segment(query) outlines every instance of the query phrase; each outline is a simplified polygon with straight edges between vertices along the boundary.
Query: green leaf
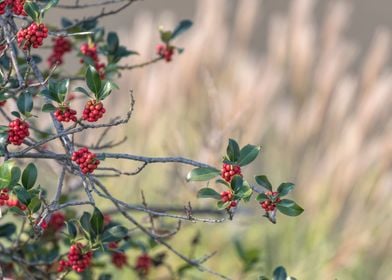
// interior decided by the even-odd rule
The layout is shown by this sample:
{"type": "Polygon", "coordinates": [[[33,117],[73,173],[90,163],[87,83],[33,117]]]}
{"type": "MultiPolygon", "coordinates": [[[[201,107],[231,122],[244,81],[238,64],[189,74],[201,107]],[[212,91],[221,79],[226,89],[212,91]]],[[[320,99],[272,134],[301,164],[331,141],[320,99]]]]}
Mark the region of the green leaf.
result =
{"type": "Polygon", "coordinates": [[[277,204],[277,208],[281,213],[286,215],[289,216],[298,216],[305,210],[302,208],[293,201],[288,199],[283,199],[278,203],[277,204]]]}
{"type": "Polygon", "coordinates": [[[11,181],[12,181],[12,170],[14,166],[14,162],[10,161],[5,161],[0,167],[0,189],[2,189],[9,186],[11,181]]]}
{"type": "Polygon", "coordinates": [[[214,190],[210,188],[203,188],[199,190],[197,196],[199,198],[210,198],[220,200],[221,198],[220,194],[214,190]]]}
{"type": "Polygon", "coordinates": [[[240,149],[238,144],[235,140],[231,139],[229,139],[229,142],[227,148],[227,155],[230,161],[235,162],[237,161],[240,155],[240,149]]]}
{"type": "Polygon", "coordinates": [[[229,206],[231,202],[229,201],[226,202],[220,201],[217,202],[217,207],[219,210],[223,210],[227,208],[229,207],[227,206],[229,206]]]}
{"type": "Polygon", "coordinates": [[[219,183],[224,185],[228,187],[230,187],[230,184],[226,181],[222,179],[218,179],[214,182],[217,183],[219,183]]]}
{"type": "Polygon", "coordinates": [[[72,240],[73,239],[76,238],[77,234],[77,229],[75,223],[72,221],[66,221],[66,223],[68,234],[72,240]]]}
{"type": "Polygon", "coordinates": [[[24,11],[31,17],[34,22],[39,22],[40,13],[40,9],[38,5],[34,2],[26,1],[26,3],[24,5],[24,11]]]}
{"type": "Polygon", "coordinates": [[[86,96],[91,98],[91,96],[89,92],[85,89],[82,87],[78,87],[73,90],[75,91],[80,92],[86,95],[86,96]]]}
{"type": "Polygon", "coordinates": [[[30,213],[35,213],[39,210],[41,206],[41,201],[37,198],[39,197],[33,197],[27,207],[28,207],[28,209],[32,212],[30,213]]]}
{"type": "Polygon", "coordinates": [[[97,97],[98,100],[103,100],[108,96],[109,96],[112,90],[113,89],[112,84],[110,81],[106,81],[104,85],[101,89],[98,95],[97,94],[98,99],[97,97]]]}
{"type": "Polygon", "coordinates": [[[190,181],[207,181],[219,175],[220,173],[220,171],[219,170],[215,168],[205,167],[199,167],[201,168],[196,168],[191,171],[187,174],[187,180],[190,181]]]}
{"type": "Polygon", "coordinates": [[[170,31],[166,31],[160,30],[160,35],[162,42],[167,43],[171,40],[172,36],[172,32],[170,31]]]}
{"type": "Polygon", "coordinates": [[[6,223],[2,225],[0,225],[0,237],[5,237],[9,238],[10,236],[16,232],[16,228],[15,224],[11,223],[6,223]]]}
{"type": "Polygon", "coordinates": [[[266,194],[262,193],[261,193],[257,195],[256,200],[256,201],[261,202],[265,202],[263,201],[269,200],[269,199],[266,194]]]}
{"type": "Polygon", "coordinates": [[[109,53],[115,53],[117,50],[119,46],[119,39],[116,33],[114,32],[109,32],[107,37],[107,41],[108,49],[109,53]]]}
{"type": "Polygon", "coordinates": [[[56,6],[58,4],[59,0],[50,0],[44,8],[42,9],[41,10],[42,17],[44,16],[45,12],[54,6],[56,6]]]}
{"type": "Polygon", "coordinates": [[[100,92],[101,88],[101,80],[98,73],[94,67],[90,65],[91,66],[88,66],[86,73],[86,79],[87,85],[92,92],[96,95],[100,92]]]}
{"type": "Polygon", "coordinates": [[[94,210],[90,223],[91,223],[91,226],[95,233],[97,235],[101,234],[103,230],[104,220],[104,219],[103,215],[99,209],[95,207],[94,210]]]}
{"type": "Polygon", "coordinates": [[[112,242],[119,241],[126,237],[128,234],[128,229],[123,226],[119,225],[117,226],[116,226],[106,229],[103,233],[101,241],[104,242],[112,242]]]}
{"type": "Polygon", "coordinates": [[[242,176],[236,175],[232,178],[232,179],[230,184],[232,189],[235,193],[239,191],[242,188],[243,184],[243,180],[242,176]]]}
{"type": "Polygon", "coordinates": [[[21,118],[21,117],[20,113],[16,111],[12,111],[11,114],[17,118],[21,118]]]}
{"type": "Polygon", "coordinates": [[[280,266],[276,268],[273,273],[273,280],[286,280],[287,278],[287,274],[285,269],[283,268],[285,267],[280,266]]]}
{"type": "Polygon", "coordinates": [[[290,191],[294,189],[295,185],[292,183],[287,182],[289,183],[284,183],[280,184],[277,190],[279,192],[280,196],[284,196],[287,195],[290,191]]]}
{"type": "Polygon", "coordinates": [[[21,186],[20,185],[16,185],[13,189],[12,191],[15,193],[19,201],[24,204],[27,205],[29,204],[31,200],[31,196],[27,190],[21,186]]]}
{"type": "Polygon", "coordinates": [[[256,146],[248,144],[249,145],[244,146],[240,151],[240,155],[238,161],[238,165],[243,166],[244,166],[250,163],[255,160],[259,153],[261,148],[260,146],[256,146]]]}
{"type": "Polygon", "coordinates": [[[18,182],[21,176],[21,169],[19,167],[15,166],[11,168],[11,179],[8,186],[11,187],[15,186],[18,182]]]}
{"type": "Polygon", "coordinates": [[[64,96],[64,100],[67,93],[68,93],[70,80],[68,79],[64,79],[66,80],[59,81],[57,84],[57,91],[59,95],[64,96]]]}
{"type": "Polygon", "coordinates": [[[270,191],[272,191],[272,186],[267,177],[268,176],[262,175],[257,175],[259,176],[255,176],[255,179],[258,185],[259,185],[270,191]]]}
{"type": "Polygon", "coordinates": [[[188,30],[193,25],[192,21],[188,20],[182,20],[177,26],[174,30],[171,36],[171,39],[175,39],[174,38],[188,30]]]}
{"type": "Polygon", "coordinates": [[[29,163],[22,173],[22,185],[27,189],[29,189],[33,187],[36,182],[38,174],[37,168],[36,167],[33,163],[29,163]]]}
{"type": "Polygon", "coordinates": [[[86,236],[86,237],[90,238],[90,237],[94,236],[94,233],[90,223],[91,217],[90,213],[86,212],[83,212],[82,216],[80,217],[79,222],[86,236]]]}
{"type": "Polygon", "coordinates": [[[29,91],[25,91],[21,93],[17,100],[17,106],[19,111],[24,115],[26,115],[26,113],[30,113],[32,111],[33,107],[33,102],[32,95],[29,91]]]}
{"type": "Polygon", "coordinates": [[[56,111],[57,108],[53,105],[49,103],[47,103],[43,105],[41,109],[43,113],[44,112],[52,112],[56,111]]]}
{"type": "Polygon", "coordinates": [[[253,191],[247,181],[243,181],[241,188],[234,194],[241,199],[244,199],[245,201],[249,201],[250,198],[253,192],[253,191]]]}

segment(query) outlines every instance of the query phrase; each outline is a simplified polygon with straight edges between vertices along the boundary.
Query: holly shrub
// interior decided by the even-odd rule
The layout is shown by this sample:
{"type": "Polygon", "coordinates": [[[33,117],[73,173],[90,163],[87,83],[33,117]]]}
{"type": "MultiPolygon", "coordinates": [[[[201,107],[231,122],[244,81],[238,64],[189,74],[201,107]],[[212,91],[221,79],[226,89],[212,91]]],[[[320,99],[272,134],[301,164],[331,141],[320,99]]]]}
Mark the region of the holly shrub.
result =
{"type": "MultiPolygon", "coordinates": [[[[118,34],[99,25],[101,19],[121,12],[130,6],[135,0],[117,0],[84,4],[80,1],[48,1],[2,0],[0,4],[0,94],[2,122],[0,129],[0,152],[3,160],[0,169],[0,275],[14,279],[62,279],[78,275],[83,279],[116,279],[114,274],[109,274],[107,268],[129,269],[143,279],[160,266],[168,268],[173,279],[181,278],[188,269],[197,269],[210,277],[230,279],[231,275],[223,275],[207,266],[209,257],[199,258],[184,255],[170,240],[181,228],[162,233],[152,221],[163,217],[186,222],[218,223],[232,220],[238,210],[253,198],[260,204],[260,213],[276,224],[278,213],[296,217],[304,211],[297,203],[285,197],[296,187],[293,183],[283,182],[275,190],[266,176],[262,174],[247,179],[242,171],[257,158],[261,150],[260,146],[247,144],[242,147],[233,139],[229,139],[227,149],[219,167],[182,157],[149,157],[125,153],[111,153],[110,149],[123,143],[110,141],[102,144],[111,128],[126,124],[131,118],[135,102],[132,91],[129,95],[129,110],[122,115],[105,122],[105,115],[113,108],[108,108],[105,101],[113,92],[122,90],[115,84],[122,71],[148,66],[161,61],[167,63],[174,61],[185,49],[176,46],[176,38],[193,26],[190,20],[182,20],[172,29],[159,28],[161,42],[157,42],[156,56],[142,64],[124,65],[123,59],[139,53],[122,45],[118,34]],[[186,180],[201,182],[197,198],[216,200],[209,206],[216,211],[222,211],[228,218],[218,219],[199,217],[190,204],[186,206],[182,215],[149,208],[143,195],[143,207],[133,205],[111,194],[102,178],[117,176],[137,176],[148,164],[171,163],[192,166],[186,180]],[[62,19],[62,26],[56,26],[45,21],[45,14],[58,11],[62,8],[77,9],[87,7],[105,7],[99,14],[78,20],[62,19]],[[116,165],[106,163],[105,159],[122,159],[139,162],[140,166],[135,172],[129,173],[117,169],[116,165]],[[80,63],[71,75],[61,69],[62,65],[70,56],[77,56],[80,63]],[[86,132],[93,135],[97,143],[93,145],[75,143],[74,136],[86,132]],[[151,218],[151,226],[145,226],[129,210],[146,213],[151,218]],[[182,266],[174,268],[166,256],[171,254],[184,262],[182,266]],[[51,178],[52,185],[48,185],[48,168],[55,166],[58,171],[56,178],[51,178]],[[36,48],[52,48],[46,59],[36,54],[36,48]],[[109,213],[97,201],[107,200],[116,210],[109,213]],[[73,104],[74,100],[84,100],[84,108],[79,112],[73,104]],[[64,177],[77,179],[72,187],[64,177]],[[109,10],[111,4],[121,4],[119,8],[109,10]],[[133,251],[136,257],[129,259],[128,251],[133,251]],[[152,248],[160,248],[161,252],[151,253],[152,248]],[[99,127],[104,133],[97,133],[99,127]],[[85,192],[77,193],[81,188],[85,192]],[[104,262],[107,257],[111,262],[104,262]]],[[[251,269],[257,258],[252,258],[238,241],[236,246],[245,271],[251,269]]],[[[286,271],[280,267],[274,271],[273,279],[287,279],[286,271]]],[[[196,236],[190,246],[195,246],[201,241],[196,236]]]]}

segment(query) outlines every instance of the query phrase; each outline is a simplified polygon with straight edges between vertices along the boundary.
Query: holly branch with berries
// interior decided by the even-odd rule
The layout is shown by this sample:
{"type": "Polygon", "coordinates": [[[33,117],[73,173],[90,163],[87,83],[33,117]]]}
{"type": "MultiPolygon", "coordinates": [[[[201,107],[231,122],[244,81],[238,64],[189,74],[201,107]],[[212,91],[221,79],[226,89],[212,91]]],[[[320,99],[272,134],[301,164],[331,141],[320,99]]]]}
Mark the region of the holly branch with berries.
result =
{"type": "MultiPolygon", "coordinates": [[[[260,147],[248,144],[241,148],[235,140],[230,139],[220,168],[185,157],[171,156],[162,157],[146,156],[126,152],[116,153],[109,151],[120,146],[125,142],[111,140],[109,131],[115,127],[125,125],[131,120],[135,105],[133,89],[120,89],[116,82],[122,72],[144,67],[160,62],[170,63],[185,50],[175,45],[175,39],[193,26],[191,20],[184,20],[171,30],[158,29],[161,41],[157,46],[154,57],[140,64],[123,64],[124,59],[139,53],[122,45],[116,32],[107,32],[99,24],[101,18],[115,15],[127,9],[136,0],[111,0],[85,4],[69,1],[49,0],[43,1],[5,0],[0,2],[0,111],[2,118],[0,129],[0,154],[3,160],[0,169],[0,275],[17,279],[65,279],[73,274],[100,279],[109,279],[113,276],[106,272],[102,259],[109,256],[114,267],[133,270],[139,278],[145,279],[154,268],[165,267],[173,280],[192,268],[222,279],[230,279],[230,275],[224,275],[208,267],[207,262],[214,254],[198,257],[186,255],[170,241],[181,229],[182,223],[221,223],[233,219],[238,209],[255,195],[266,218],[276,224],[276,211],[289,216],[298,216],[304,211],[295,201],[284,198],[295,186],[291,183],[281,183],[275,191],[265,175],[255,175],[255,186],[242,173],[244,167],[254,161],[261,151],[260,147]],[[206,183],[197,193],[198,198],[216,199],[216,205],[211,204],[207,209],[199,209],[184,201],[184,208],[176,209],[169,205],[158,207],[148,204],[143,193],[141,204],[131,204],[112,194],[107,185],[111,177],[136,176],[152,164],[174,164],[192,167],[186,180],[206,183]],[[56,27],[45,22],[45,14],[64,9],[87,9],[105,6],[100,13],[80,20],[62,19],[62,26],[56,27]],[[123,91],[128,92],[128,110],[111,119],[107,117],[106,99],[123,91]],[[70,75],[60,69],[67,59],[71,55],[77,56],[80,64],[77,71],[70,75]],[[132,161],[141,165],[132,172],[121,170],[110,159],[132,161]],[[179,222],[174,228],[161,229],[155,220],[165,218],[179,222]],[[93,133],[95,144],[76,143],[75,136],[83,136],[87,133],[93,133]],[[184,264],[175,271],[167,259],[169,254],[179,258],[184,264]],[[51,50],[44,63],[34,49],[50,46],[51,50]],[[149,226],[144,225],[135,213],[145,213],[150,219],[149,226]],[[137,257],[131,262],[128,255],[129,250],[138,252],[137,257]],[[110,203],[113,208],[109,210],[101,205],[102,201],[110,203]],[[74,104],[83,101],[83,108],[80,112],[74,104]],[[162,251],[154,254],[148,252],[159,246],[162,251]],[[56,174],[55,180],[48,178],[48,174],[56,174]],[[110,10],[110,5],[121,5],[110,10]]],[[[195,238],[190,247],[196,246],[201,242],[195,238]]]]}

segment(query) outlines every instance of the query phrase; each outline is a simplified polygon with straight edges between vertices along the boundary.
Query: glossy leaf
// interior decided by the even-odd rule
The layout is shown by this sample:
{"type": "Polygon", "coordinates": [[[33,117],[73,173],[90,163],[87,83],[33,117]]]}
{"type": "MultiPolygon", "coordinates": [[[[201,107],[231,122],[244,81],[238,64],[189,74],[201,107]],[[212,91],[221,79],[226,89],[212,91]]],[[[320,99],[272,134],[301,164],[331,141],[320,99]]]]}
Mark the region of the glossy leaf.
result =
{"type": "Polygon", "coordinates": [[[41,201],[37,198],[39,197],[34,197],[30,200],[32,201],[27,205],[29,206],[27,206],[31,213],[36,213],[41,207],[41,201]]]}
{"type": "Polygon", "coordinates": [[[230,161],[235,162],[237,161],[240,156],[240,149],[238,144],[235,140],[231,139],[229,139],[229,142],[226,150],[227,154],[228,157],[230,161]]]}
{"type": "Polygon", "coordinates": [[[277,190],[279,193],[281,197],[287,195],[290,191],[294,189],[295,185],[292,183],[291,183],[287,182],[289,183],[284,183],[280,184],[277,190]]]}
{"type": "Polygon", "coordinates": [[[220,171],[219,170],[215,168],[205,167],[199,167],[201,168],[196,168],[189,172],[187,176],[187,180],[190,181],[207,181],[219,175],[220,173],[220,171]]]}
{"type": "Polygon", "coordinates": [[[10,236],[16,232],[16,228],[15,224],[11,223],[7,223],[0,225],[0,237],[5,237],[9,238],[10,236]]]}
{"type": "Polygon", "coordinates": [[[75,223],[72,221],[66,221],[66,223],[68,234],[70,237],[70,238],[74,239],[77,235],[77,229],[75,223]]]}
{"type": "Polygon", "coordinates": [[[57,108],[53,105],[49,103],[47,103],[43,105],[41,109],[44,112],[52,112],[56,111],[57,108]]]}
{"type": "Polygon", "coordinates": [[[111,53],[115,53],[117,50],[119,46],[119,40],[118,35],[114,32],[109,32],[107,38],[108,51],[111,53]]]}
{"type": "Polygon", "coordinates": [[[31,17],[34,22],[38,22],[39,20],[40,13],[40,9],[38,5],[34,2],[26,1],[26,2],[24,5],[24,11],[31,17]]]}
{"type": "Polygon", "coordinates": [[[229,201],[225,202],[221,201],[218,201],[217,203],[217,207],[220,211],[221,210],[228,208],[228,206],[229,206],[231,202],[229,201]]]}
{"type": "Polygon", "coordinates": [[[266,194],[262,193],[261,193],[257,195],[256,200],[256,201],[261,202],[263,202],[269,199],[266,194]]]}
{"type": "Polygon", "coordinates": [[[29,189],[33,187],[36,182],[38,174],[38,171],[36,167],[33,163],[31,163],[27,165],[22,174],[22,185],[27,189],[29,189]]]}
{"type": "Polygon", "coordinates": [[[102,233],[104,223],[104,219],[103,215],[99,209],[95,207],[94,210],[93,214],[91,218],[91,226],[94,231],[96,235],[98,235],[102,233]]]}
{"type": "Polygon", "coordinates": [[[230,185],[231,185],[231,189],[235,192],[237,192],[242,188],[243,184],[243,180],[242,176],[236,175],[232,178],[230,185]]]}
{"type": "Polygon", "coordinates": [[[114,242],[122,240],[122,239],[128,235],[128,229],[123,226],[119,225],[107,229],[103,232],[101,240],[103,242],[114,242]]]}
{"type": "Polygon", "coordinates": [[[5,161],[0,167],[0,189],[2,189],[9,186],[9,185],[12,180],[12,170],[14,166],[14,162],[10,161],[5,161]]]}
{"type": "Polygon", "coordinates": [[[255,176],[255,179],[258,185],[259,185],[270,191],[272,191],[272,186],[268,179],[265,175],[257,175],[259,176],[255,176]]]}
{"type": "Polygon", "coordinates": [[[221,198],[220,194],[214,190],[210,188],[203,188],[199,190],[197,196],[199,198],[210,198],[220,200],[221,198]]]}
{"type": "Polygon", "coordinates": [[[11,179],[8,186],[11,187],[12,187],[18,183],[20,179],[21,175],[21,169],[19,167],[15,166],[11,168],[11,179]]]}
{"type": "Polygon", "coordinates": [[[80,92],[86,95],[86,96],[91,98],[91,96],[89,92],[85,89],[82,87],[76,87],[74,90],[78,92],[80,92]]]}
{"type": "Polygon", "coordinates": [[[87,85],[92,92],[97,95],[100,92],[101,88],[101,80],[98,73],[94,67],[90,65],[91,66],[88,66],[86,74],[86,79],[87,85]]]}
{"type": "Polygon", "coordinates": [[[28,91],[23,91],[19,96],[17,100],[17,106],[19,111],[24,115],[25,115],[31,112],[33,108],[33,103],[32,94],[28,91]]]}
{"type": "Polygon", "coordinates": [[[240,155],[238,161],[238,165],[240,166],[244,166],[250,163],[255,160],[259,153],[261,148],[260,146],[256,146],[248,144],[249,145],[244,146],[240,151],[240,155]]]}
{"type": "Polygon", "coordinates": [[[16,185],[13,189],[13,191],[16,195],[19,201],[24,204],[27,205],[29,204],[31,200],[31,196],[27,190],[23,187],[19,185],[16,185]]]}
{"type": "Polygon", "coordinates": [[[288,199],[282,199],[277,205],[277,209],[283,214],[290,216],[298,216],[305,210],[302,208],[297,204],[293,201],[288,199]]]}
{"type": "Polygon", "coordinates": [[[190,29],[193,24],[192,21],[188,20],[182,20],[176,27],[171,35],[171,38],[169,39],[173,39],[183,33],[189,29],[190,29]]]}

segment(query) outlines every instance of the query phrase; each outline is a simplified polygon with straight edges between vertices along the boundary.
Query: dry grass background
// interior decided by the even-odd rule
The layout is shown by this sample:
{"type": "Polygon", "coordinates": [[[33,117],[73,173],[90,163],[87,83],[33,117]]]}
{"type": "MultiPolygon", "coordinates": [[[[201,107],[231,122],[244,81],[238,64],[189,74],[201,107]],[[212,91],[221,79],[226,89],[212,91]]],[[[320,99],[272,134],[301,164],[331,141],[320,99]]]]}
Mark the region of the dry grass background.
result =
{"type": "MultiPolygon", "coordinates": [[[[281,217],[276,226],[261,218],[262,211],[238,216],[231,224],[188,227],[173,240],[186,253],[189,236],[199,229],[202,234],[202,246],[197,254],[219,250],[218,254],[207,264],[234,279],[256,279],[257,273],[245,276],[239,274],[240,264],[231,245],[232,238],[242,238],[248,247],[258,247],[261,251],[260,271],[268,272],[275,266],[282,264],[299,279],[391,279],[392,241],[392,96],[392,74],[390,66],[386,64],[391,46],[390,31],[380,29],[375,32],[371,46],[364,57],[357,56],[361,48],[343,35],[350,15],[356,9],[343,2],[335,2],[325,11],[321,26],[315,24],[313,0],[300,0],[288,2],[291,7],[288,14],[268,15],[268,35],[265,39],[267,46],[265,51],[252,51],[249,41],[259,31],[254,28],[263,2],[255,0],[240,1],[235,13],[233,24],[228,23],[225,0],[203,0],[197,2],[193,29],[177,41],[178,45],[187,49],[170,64],[162,63],[124,74],[120,82],[123,92],[115,92],[109,102],[116,113],[126,109],[124,99],[116,98],[129,88],[134,90],[136,101],[134,117],[125,130],[117,130],[118,137],[126,134],[130,140],[117,150],[150,155],[182,155],[218,165],[228,137],[237,138],[241,144],[251,143],[262,145],[263,149],[260,159],[244,172],[249,176],[262,173],[269,174],[275,184],[288,180],[295,182],[298,188],[293,195],[305,209],[305,213],[296,219],[281,217]]],[[[140,202],[139,190],[144,189],[148,200],[152,202],[183,205],[190,201],[195,205],[213,205],[208,201],[197,201],[194,194],[201,185],[185,183],[184,177],[188,169],[169,166],[153,166],[136,178],[125,178],[108,182],[113,192],[127,201],[140,202]]],[[[162,24],[168,27],[174,26],[177,20],[171,13],[164,13],[159,19],[146,12],[137,15],[132,26],[120,38],[130,49],[143,50],[140,57],[130,59],[129,63],[141,62],[153,56],[154,45],[158,42],[157,26],[162,24]]],[[[210,279],[209,276],[194,272],[188,279],[210,279]]],[[[128,162],[119,162],[121,169],[132,169],[128,162]]],[[[256,204],[242,207],[258,209],[256,204]]]]}

